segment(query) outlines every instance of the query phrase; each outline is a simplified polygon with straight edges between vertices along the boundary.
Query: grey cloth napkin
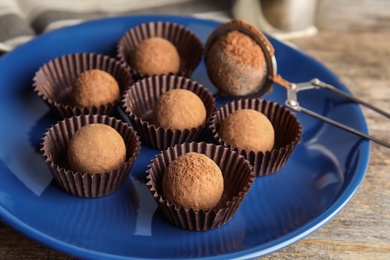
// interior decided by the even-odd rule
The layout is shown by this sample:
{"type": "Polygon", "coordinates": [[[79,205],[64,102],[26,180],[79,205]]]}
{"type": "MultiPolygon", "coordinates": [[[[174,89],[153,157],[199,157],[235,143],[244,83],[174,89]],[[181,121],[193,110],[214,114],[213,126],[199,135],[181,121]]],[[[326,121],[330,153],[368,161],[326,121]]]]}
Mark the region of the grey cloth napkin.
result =
{"type": "Polygon", "coordinates": [[[231,6],[231,1],[215,0],[217,1],[197,0],[91,0],[85,1],[73,0],[61,1],[39,0],[0,0],[0,52],[7,52],[41,34],[66,26],[74,25],[87,20],[134,14],[166,14],[189,15],[198,15],[202,17],[213,18],[217,19],[224,16],[228,13],[231,6]]]}

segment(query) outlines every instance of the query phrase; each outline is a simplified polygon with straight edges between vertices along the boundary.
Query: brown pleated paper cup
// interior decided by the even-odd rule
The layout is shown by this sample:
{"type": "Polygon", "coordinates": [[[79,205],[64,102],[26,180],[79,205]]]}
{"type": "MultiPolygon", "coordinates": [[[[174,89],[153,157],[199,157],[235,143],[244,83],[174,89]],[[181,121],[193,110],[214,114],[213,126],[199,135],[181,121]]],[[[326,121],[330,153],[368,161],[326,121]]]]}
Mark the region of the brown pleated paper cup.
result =
{"type": "Polygon", "coordinates": [[[210,126],[213,136],[219,143],[236,151],[247,159],[253,167],[256,176],[265,176],[276,172],[283,168],[302,136],[302,126],[295,115],[283,106],[282,106],[275,102],[258,99],[241,99],[226,104],[218,109],[213,115],[210,122],[210,126]],[[269,119],[273,126],[275,133],[275,140],[273,149],[264,153],[251,151],[242,150],[232,147],[223,140],[219,134],[219,129],[222,122],[227,116],[240,109],[253,109],[262,113],[269,119]]]}
{"type": "Polygon", "coordinates": [[[104,115],[96,115],[81,115],[65,119],[52,126],[45,134],[42,140],[42,144],[41,153],[52,174],[55,181],[63,190],[75,196],[89,198],[105,196],[114,192],[125,182],[136,159],[140,152],[140,143],[139,138],[134,130],[127,124],[115,118],[104,115]],[[102,173],[74,172],[69,166],[67,159],[67,149],[69,142],[77,130],[84,126],[93,123],[101,123],[110,126],[116,130],[122,137],[126,146],[126,161],[116,169],[111,171],[102,173]]]}
{"type": "Polygon", "coordinates": [[[199,143],[193,142],[178,145],[171,147],[157,155],[148,166],[147,175],[147,185],[159,208],[167,220],[173,224],[183,229],[201,231],[213,229],[221,226],[225,224],[234,216],[253,184],[254,178],[252,168],[244,157],[228,148],[218,145],[206,143],[199,143]],[[189,152],[195,152],[203,154],[207,156],[211,159],[220,167],[224,180],[224,191],[221,199],[219,203],[215,208],[206,211],[202,210],[186,209],[178,206],[164,199],[162,187],[162,179],[165,171],[168,166],[175,158],[189,152]]]}
{"type": "Polygon", "coordinates": [[[201,134],[204,128],[209,121],[215,109],[215,101],[210,92],[200,84],[187,78],[174,75],[163,75],[148,77],[138,81],[130,87],[124,96],[123,103],[123,107],[129,116],[132,125],[140,136],[142,142],[146,145],[150,147],[162,150],[180,143],[195,141],[197,137],[201,134]],[[203,125],[195,128],[180,130],[173,130],[155,126],[152,122],[152,113],[154,106],[161,95],[172,89],[184,89],[189,90],[196,94],[202,101],[206,109],[206,120],[203,125]]]}
{"type": "Polygon", "coordinates": [[[117,55],[118,59],[127,64],[130,68],[135,79],[139,79],[151,75],[146,75],[136,70],[131,64],[131,57],[134,56],[134,52],[140,43],[149,38],[156,37],[160,37],[165,39],[172,43],[176,48],[180,57],[180,65],[179,72],[176,74],[182,76],[189,77],[198,65],[201,59],[203,53],[203,49],[201,41],[194,33],[183,26],[175,23],[158,21],[156,22],[150,22],[141,24],[132,28],[125,33],[118,43],[117,48],[117,55]]]}
{"type": "Polygon", "coordinates": [[[120,90],[120,97],[124,93],[127,88],[133,81],[129,69],[118,61],[108,56],[91,53],[78,53],[63,56],[52,60],[43,65],[36,73],[33,79],[33,86],[35,91],[42,100],[58,115],[63,118],[85,114],[103,114],[110,115],[120,102],[120,98],[114,102],[105,105],[89,107],[79,106],[74,105],[71,98],[71,92],[74,82],[80,73],[93,69],[100,69],[112,75],[118,83],[120,90]]]}

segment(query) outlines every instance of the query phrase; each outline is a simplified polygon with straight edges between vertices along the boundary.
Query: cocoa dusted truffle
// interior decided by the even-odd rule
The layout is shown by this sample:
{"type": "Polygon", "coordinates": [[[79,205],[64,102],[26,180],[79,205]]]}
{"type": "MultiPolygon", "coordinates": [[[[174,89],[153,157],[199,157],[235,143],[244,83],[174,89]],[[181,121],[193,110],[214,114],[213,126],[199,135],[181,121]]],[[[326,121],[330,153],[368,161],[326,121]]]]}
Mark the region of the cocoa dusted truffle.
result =
{"type": "MultiPolygon", "coordinates": [[[[220,95],[233,97],[250,95],[259,91],[266,75],[266,67],[264,53],[260,46],[248,35],[238,30],[230,30],[221,35],[216,35],[205,55],[207,72],[209,77],[219,91],[220,95]]],[[[234,20],[226,24],[229,24],[238,27],[243,27],[257,34],[261,33],[256,28],[240,20],[234,20]]],[[[220,25],[225,27],[225,24],[220,25]]]]}
{"type": "Polygon", "coordinates": [[[174,74],[178,72],[180,67],[180,57],[178,52],[176,48],[172,43],[165,39],[160,37],[153,37],[145,40],[139,44],[135,50],[134,54],[131,58],[131,66],[140,73],[146,75],[159,75],[172,73],[174,74]]]}
{"type": "Polygon", "coordinates": [[[235,148],[248,151],[261,152],[271,151],[273,149],[275,136],[274,129],[268,118],[261,112],[251,109],[240,109],[226,117],[222,122],[219,129],[219,135],[225,142],[235,148]]]}
{"type": "Polygon", "coordinates": [[[213,160],[206,156],[206,155],[194,152],[190,152],[176,158],[175,160],[170,163],[164,173],[162,182],[163,192],[163,197],[170,202],[187,209],[191,208],[195,210],[209,210],[215,207],[220,200],[224,189],[224,181],[222,173],[220,169],[213,160]]]}
{"type": "Polygon", "coordinates": [[[174,130],[181,130],[193,128],[196,128],[204,124],[207,116],[206,109],[203,102],[196,94],[189,90],[183,89],[172,89],[160,96],[153,109],[153,123],[157,126],[174,130]]]}
{"type": "Polygon", "coordinates": [[[102,70],[96,69],[92,69],[80,73],[74,83],[73,87],[71,91],[71,98],[75,105],[80,106],[84,106],[89,108],[94,106],[98,107],[102,105],[106,105],[120,99],[120,89],[118,83],[112,75],[102,70]]]}
{"type": "Polygon", "coordinates": [[[125,162],[126,158],[126,147],[123,139],[119,133],[113,128],[107,125],[98,123],[89,124],[82,127],[77,131],[71,139],[67,151],[68,159],[71,169],[78,172],[99,173],[107,172],[115,169],[125,162]]]}

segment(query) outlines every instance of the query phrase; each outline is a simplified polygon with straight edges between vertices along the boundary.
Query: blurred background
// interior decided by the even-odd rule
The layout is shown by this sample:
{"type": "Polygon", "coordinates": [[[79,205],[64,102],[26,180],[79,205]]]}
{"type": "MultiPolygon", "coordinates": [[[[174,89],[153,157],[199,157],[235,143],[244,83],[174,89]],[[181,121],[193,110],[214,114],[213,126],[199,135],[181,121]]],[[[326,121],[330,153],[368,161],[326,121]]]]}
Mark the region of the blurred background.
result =
{"type": "Polygon", "coordinates": [[[313,36],[317,33],[318,29],[323,30],[333,29],[340,30],[375,30],[378,26],[390,28],[389,15],[389,0],[225,0],[140,0],[96,0],[84,1],[72,0],[62,1],[40,0],[0,0],[0,50],[6,52],[42,33],[48,32],[64,26],[73,25],[87,20],[100,18],[133,14],[168,14],[191,15],[203,18],[224,21],[234,18],[241,18],[257,26],[262,30],[280,38],[288,39],[313,36]]]}

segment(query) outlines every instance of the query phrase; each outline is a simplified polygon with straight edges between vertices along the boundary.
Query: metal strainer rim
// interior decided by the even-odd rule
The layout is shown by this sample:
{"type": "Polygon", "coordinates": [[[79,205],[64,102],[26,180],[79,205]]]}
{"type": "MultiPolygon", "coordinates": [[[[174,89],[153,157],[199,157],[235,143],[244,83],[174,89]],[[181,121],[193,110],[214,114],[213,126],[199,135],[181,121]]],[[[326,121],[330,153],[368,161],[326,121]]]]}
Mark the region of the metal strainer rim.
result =
{"type": "Polygon", "coordinates": [[[206,42],[204,52],[205,50],[205,60],[206,62],[208,52],[211,48],[217,38],[231,31],[238,31],[243,33],[251,37],[261,48],[264,55],[266,68],[266,73],[263,80],[262,79],[261,88],[255,93],[244,97],[253,96],[262,96],[269,92],[274,82],[273,79],[277,74],[277,64],[275,56],[271,52],[271,47],[259,37],[256,33],[249,29],[236,24],[226,23],[219,26],[211,33],[206,42]]]}

